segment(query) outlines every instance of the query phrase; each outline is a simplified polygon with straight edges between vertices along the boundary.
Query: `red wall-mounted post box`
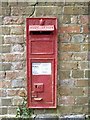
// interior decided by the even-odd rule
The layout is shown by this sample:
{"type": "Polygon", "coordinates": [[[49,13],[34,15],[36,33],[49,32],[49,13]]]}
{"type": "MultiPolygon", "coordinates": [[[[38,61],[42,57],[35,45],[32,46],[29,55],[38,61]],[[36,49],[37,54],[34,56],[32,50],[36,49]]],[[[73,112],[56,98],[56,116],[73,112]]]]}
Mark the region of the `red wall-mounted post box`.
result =
{"type": "Polygon", "coordinates": [[[55,18],[27,18],[26,21],[27,44],[27,81],[27,88],[28,106],[30,108],[56,108],[56,104],[57,100],[56,98],[57,92],[57,19],[55,18]]]}

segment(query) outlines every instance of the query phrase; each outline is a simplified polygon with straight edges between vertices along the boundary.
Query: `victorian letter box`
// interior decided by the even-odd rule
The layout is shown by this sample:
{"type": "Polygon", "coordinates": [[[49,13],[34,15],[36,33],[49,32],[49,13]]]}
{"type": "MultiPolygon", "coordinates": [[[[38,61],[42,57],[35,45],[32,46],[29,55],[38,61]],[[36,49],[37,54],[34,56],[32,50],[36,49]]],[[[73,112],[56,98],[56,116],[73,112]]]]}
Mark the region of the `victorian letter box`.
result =
{"type": "Polygon", "coordinates": [[[56,108],[56,104],[57,98],[56,100],[57,82],[57,19],[55,18],[27,18],[26,21],[27,44],[27,81],[27,89],[28,103],[28,107],[31,108],[56,108]]]}

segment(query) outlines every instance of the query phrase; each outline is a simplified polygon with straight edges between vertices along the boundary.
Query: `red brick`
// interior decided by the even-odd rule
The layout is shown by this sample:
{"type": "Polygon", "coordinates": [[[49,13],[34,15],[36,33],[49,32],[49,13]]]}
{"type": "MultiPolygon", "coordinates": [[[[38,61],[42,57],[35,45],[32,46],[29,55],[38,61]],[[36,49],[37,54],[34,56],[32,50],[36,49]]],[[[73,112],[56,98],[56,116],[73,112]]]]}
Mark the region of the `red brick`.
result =
{"type": "Polygon", "coordinates": [[[23,24],[24,23],[24,19],[21,15],[20,17],[18,16],[7,16],[5,17],[4,18],[3,22],[5,25],[10,24],[23,24]]]}
{"type": "Polygon", "coordinates": [[[88,87],[88,80],[77,80],[76,82],[76,86],[79,87],[88,87]]]}
{"type": "Polygon", "coordinates": [[[64,43],[70,42],[71,36],[67,33],[63,34],[61,34],[60,37],[60,42],[64,42],[62,43],[66,42],[64,43]]]}
{"type": "Polygon", "coordinates": [[[83,106],[81,105],[75,105],[73,106],[72,107],[72,113],[77,114],[83,114],[83,106]]]}
{"type": "MultiPolygon", "coordinates": [[[[60,107],[58,109],[58,114],[63,114],[61,115],[65,114],[65,115],[73,113],[72,112],[72,106],[67,106],[69,105],[65,106],[59,105],[60,107]]],[[[67,119],[66,117],[65,119],[67,119]]]]}
{"type": "Polygon", "coordinates": [[[85,97],[86,96],[90,95],[90,89],[87,85],[87,87],[83,87],[83,91],[85,97]]]}
{"type": "Polygon", "coordinates": [[[18,78],[22,77],[20,78],[24,77],[25,80],[26,74],[26,70],[18,70],[14,71],[6,71],[6,78],[5,76],[6,80],[12,80],[18,78]]]}
{"type": "Polygon", "coordinates": [[[60,61],[67,61],[71,60],[72,54],[72,53],[63,52],[61,53],[60,54],[60,61]]]}
{"type": "Polygon", "coordinates": [[[2,81],[0,81],[0,88],[2,88],[2,81]]]}
{"type": "Polygon", "coordinates": [[[23,35],[5,35],[4,38],[4,43],[7,44],[13,44],[18,43],[16,44],[20,43],[24,43],[24,39],[25,39],[23,35]]]}
{"type": "Polygon", "coordinates": [[[83,33],[87,33],[88,35],[89,31],[89,27],[90,26],[87,25],[83,26],[83,33]]]}
{"type": "Polygon", "coordinates": [[[7,90],[7,95],[10,96],[18,96],[18,94],[19,90],[15,89],[9,89],[11,90],[7,90]]]}
{"type": "Polygon", "coordinates": [[[90,52],[88,52],[87,56],[87,60],[90,61],[90,52]]]}
{"type": "Polygon", "coordinates": [[[60,76],[60,80],[69,79],[70,77],[70,71],[68,70],[60,70],[60,74],[59,72],[60,76]]]}
{"type": "Polygon", "coordinates": [[[10,53],[5,53],[7,54],[3,54],[2,57],[3,61],[6,62],[14,62],[23,61],[25,58],[23,53],[18,54],[10,53]]]}
{"type": "Polygon", "coordinates": [[[79,105],[84,105],[82,104],[87,105],[88,105],[88,97],[82,97],[84,96],[80,97],[77,97],[76,100],[76,104],[79,105]]]}
{"type": "Polygon", "coordinates": [[[16,96],[25,97],[26,95],[26,90],[24,89],[9,89],[11,90],[7,90],[7,95],[10,96],[16,96]]]}
{"type": "Polygon", "coordinates": [[[84,78],[84,70],[73,70],[72,73],[72,77],[75,78],[84,78]]]}
{"type": "Polygon", "coordinates": [[[20,26],[12,26],[11,29],[10,34],[15,35],[23,35],[24,31],[24,30],[23,26],[19,25],[20,26]]]}
{"type": "Polygon", "coordinates": [[[69,24],[71,21],[71,16],[69,15],[64,15],[63,18],[63,20],[62,20],[64,24],[69,24]]]}
{"type": "Polygon", "coordinates": [[[77,69],[78,68],[77,63],[78,62],[68,62],[64,61],[66,62],[60,62],[60,69],[62,70],[66,70],[77,69]]]}
{"type": "Polygon", "coordinates": [[[5,72],[4,71],[0,71],[0,80],[4,79],[5,77],[5,72]]]}
{"type": "Polygon", "coordinates": [[[88,15],[82,15],[82,17],[81,15],[79,19],[81,20],[79,20],[80,24],[88,24],[89,20],[89,19],[88,15]]]}
{"type": "Polygon", "coordinates": [[[6,97],[7,96],[7,92],[6,89],[2,89],[4,90],[0,90],[0,97],[6,97]]]}
{"type": "Polygon", "coordinates": [[[10,27],[4,26],[0,29],[2,30],[0,31],[3,35],[9,35],[10,33],[10,27]],[[1,32],[1,31],[2,31],[3,32],[1,32]]]}
{"type": "Polygon", "coordinates": [[[19,76],[19,71],[6,71],[6,79],[8,80],[12,80],[19,76]]]}
{"type": "Polygon", "coordinates": [[[65,6],[64,9],[64,14],[71,15],[69,14],[74,15],[78,15],[82,14],[80,15],[88,14],[88,6],[78,6],[72,5],[74,6],[65,6]]]}
{"type": "Polygon", "coordinates": [[[14,16],[19,16],[22,15],[20,16],[24,15],[29,16],[30,14],[30,12],[31,14],[33,10],[33,6],[15,6],[11,7],[11,15],[14,16]]]}
{"type": "Polygon", "coordinates": [[[8,80],[7,82],[6,80],[2,82],[2,87],[5,88],[11,88],[11,81],[8,80]]]}
{"type": "Polygon", "coordinates": [[[73,52],[71,51],[78,52],[81,50],[81,45],[79,44],[61,44],[60,49],[62,51],[67,52],[71,52],[69,51],[73,52]]]}
{"type": "Polygon", "coordinates": [[[80,62],[79,64],[79,68],[82,69],[88,69],[89,65],[88,66],[88,62],[80,62]]]}
{"type": "Polygon", "coordinates": [[[71,96],[61,96],[61,98],[59,100],[59,104],[62,105],[70,105],[70,106],[75,104],[75,98],[71,96]]]}
{"type": "Polygon", "coordinates": [[[85,89],[76,87],[71,89],[73,97],[74,96],[84,96],[85,94],[84,90],[85,89]]]}
{"type": "MultiPolygon", "coordinates": [[[[9,16],[10,14],[10,7],[9,6],[7,7],[2,7],[2,10],[0,10],[1,12],[0,13],[3,13],[1,15],[5,16],[9,16]]],[[[1,8],[1,7],[0,6],[0,8],[1,8]]]]}
{"type": "Polygon", "coordinates": [[[80,31],[80,26],[64,26],[60,27],[60,34],[63,33],[78,33],[79,35],[80,31]]]}
{"type": "Polygon", "coordinates": [[[87,56],[88,58],[87,53],[83,52],[79,52],[77,53],[73,53],[72,56],[72,60],[78,61],[87,60],[87,56]]]}
{"type": "Polygon", "coordinates": [[[60,86],[60,89],[58,90],[60,95],[63,96],[71,96],[72,92],[70,87],[65,87],[67,86],[63,87],[65,86],[60,86]]]}

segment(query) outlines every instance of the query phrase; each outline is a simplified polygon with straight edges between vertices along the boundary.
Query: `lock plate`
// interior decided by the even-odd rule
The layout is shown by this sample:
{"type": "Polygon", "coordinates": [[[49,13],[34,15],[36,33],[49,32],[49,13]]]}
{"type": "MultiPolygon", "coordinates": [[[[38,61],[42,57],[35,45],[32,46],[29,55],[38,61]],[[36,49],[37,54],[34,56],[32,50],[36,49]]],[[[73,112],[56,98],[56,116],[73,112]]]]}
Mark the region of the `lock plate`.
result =
{"type": "Polygon", "coordinates": [[[44,84],[42,83],[34,83],[34,92],[43,92],[44,90],[44,84]]]}

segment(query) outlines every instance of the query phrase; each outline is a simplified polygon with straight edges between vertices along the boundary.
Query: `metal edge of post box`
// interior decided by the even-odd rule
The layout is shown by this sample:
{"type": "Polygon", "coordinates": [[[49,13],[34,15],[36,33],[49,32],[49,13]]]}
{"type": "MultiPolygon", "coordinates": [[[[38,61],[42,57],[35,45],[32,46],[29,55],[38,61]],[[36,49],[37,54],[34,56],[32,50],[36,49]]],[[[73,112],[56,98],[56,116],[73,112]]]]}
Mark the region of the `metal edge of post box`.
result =
{"type": "Polygon", "coordinates": [[[27,104],[28,108],[56,108],[57,106],[57,18],[55,17],[51,18],[26,18],[26,43],[27,61],[27,99],[27,104]]]}

